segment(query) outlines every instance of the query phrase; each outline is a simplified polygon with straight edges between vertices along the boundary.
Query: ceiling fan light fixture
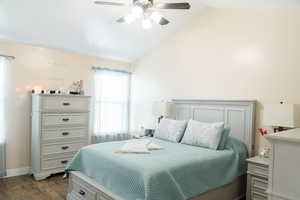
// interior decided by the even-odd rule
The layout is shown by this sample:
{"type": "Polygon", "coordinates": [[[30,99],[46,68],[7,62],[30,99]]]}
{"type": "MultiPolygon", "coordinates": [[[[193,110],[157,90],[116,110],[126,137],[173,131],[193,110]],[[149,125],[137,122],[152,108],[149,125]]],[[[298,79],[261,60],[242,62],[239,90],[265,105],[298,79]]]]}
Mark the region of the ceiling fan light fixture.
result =
{"type": "MultiPolygon", "coordinates": [[[[153,1],[155,0],[129,0],[133,2],[130,5],[131,13],[116,20],[117,23],[124,23],[130,24],[136,20],[137,19],[141,19],[142,21],[142,25],[144,29],[148,29],[152,27],[152,23],[158,24],[162,26],[164,26],[170,23],[170,21],[154,10],[157,9],[170,9],[174,10],[175,9],[186,10],[190,9],[191,5],[187,2],[177,3],[157,3],[153,1]]],[[[95,0],[95,4],[101,5],[112,6],[129,6],[126,3],[108,2],[105,0],[95,0]]]]}
{"type": "Polygon", "coordinates": [[[125,15],[124,19],[127,24],[131,24],[134,20],[135,19],[134,15],[130,14],[126,16],[125,15]]]}
{"type": "Polygon", "coordinates": [[[132,9],[132,14],[135,18],[139,18],[143,16],[144,12],[143,8],[140,6],[135,5],[132,9]]]}
{"type": "Polygon", "coordinates": [[[146,18],[142,20],[142,25],[144,29],[150,29],[152,26],[151,20],[148,18],[146,18]]]}
{"type": "Polygon", "coordinates": [[[162,15],[161,15],[157,12],[152,12],[150,16],[153,21],[157,23],[159,23],[161,21],[162,17],[162,15]]]}

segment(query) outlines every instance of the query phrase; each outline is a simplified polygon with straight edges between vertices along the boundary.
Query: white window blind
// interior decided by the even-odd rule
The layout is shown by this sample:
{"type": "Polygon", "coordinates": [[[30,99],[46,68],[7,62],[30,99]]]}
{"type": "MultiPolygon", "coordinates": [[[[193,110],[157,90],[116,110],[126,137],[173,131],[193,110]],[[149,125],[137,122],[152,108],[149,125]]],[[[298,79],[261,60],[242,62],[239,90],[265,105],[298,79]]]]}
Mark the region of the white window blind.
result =
{"type": "Polygon", "coordinates": [[[5,141],[5,116],[4,118],[5,112],[5,91],[5,65],[6,59],[2,57],[0,57],[0,92],[1,90],[0,99],[0,144],[3,144],[5,141]]]}
{"type": "Polygon", "coordinates": [[[5,127],[6,129],[5,123],[6,125],[5,118],[5,96],[6,92],[5,87],[5,75],[6,75],[5,71],[6,59],[2,57],[0,57],[0,93],[1,91],[0,98],[0,177],[4,177],[6,174],[6,161],[5,142],[5,134],[6,132],[5,127]]]}
{"type": "Polygon", "coordinates": [[[128,73],[100,69],[96,71],[94,79],[94,135],[98,136],[105,135],[128,134],[129,116],[129,102],[130,80],[130,74],[128,73]]]}

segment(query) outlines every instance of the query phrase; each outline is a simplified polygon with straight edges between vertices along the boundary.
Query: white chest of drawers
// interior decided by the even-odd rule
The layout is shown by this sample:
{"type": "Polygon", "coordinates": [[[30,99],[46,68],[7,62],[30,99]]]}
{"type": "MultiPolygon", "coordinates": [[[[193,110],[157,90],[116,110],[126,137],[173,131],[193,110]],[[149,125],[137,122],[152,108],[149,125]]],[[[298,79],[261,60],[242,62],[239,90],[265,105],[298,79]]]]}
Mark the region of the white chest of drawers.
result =
{"type": "Polygon", "coordinates": [[[266,135],[267,140],[271,143],[270,169],[269,174],[268,196],[268,200],[300,200],[300,171],[299,173],[300,165],[300,128],[296,128],[289,130],[266,135]]]}
{"type": "Polygon", "coordinates": [[[90,97],[86,96],[76,96],[52,95],[32,94],[32,135],[31,150],[32,172],[36,180],[41,180],[46,178],[52,174],[62,172],[78,150],[88,144],[89,126],[90,97]]]}

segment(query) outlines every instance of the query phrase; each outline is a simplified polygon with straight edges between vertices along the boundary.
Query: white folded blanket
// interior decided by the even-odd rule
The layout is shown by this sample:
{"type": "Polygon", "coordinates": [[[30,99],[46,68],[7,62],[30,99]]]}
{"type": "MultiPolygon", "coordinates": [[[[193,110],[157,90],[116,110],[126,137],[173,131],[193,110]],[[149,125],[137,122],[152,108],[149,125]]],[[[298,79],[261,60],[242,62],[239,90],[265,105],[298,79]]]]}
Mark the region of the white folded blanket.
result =
{"type": "Polygon", "coordinates": [[[151,144],[148,144],[147,148],[149,149],[147,150],[158,150],[165,149],[163,147],[153,143],[149,143],[151,144]]]}
{"type": "Polygon", "coordinates": [[[150,150],[157,150],[162,149],[164,148],[160,146],[155,144],[151,143],[151,140],[147,139],[132,139],[134,140],[129,140],[115,153],[150,153],[150,150]]]}

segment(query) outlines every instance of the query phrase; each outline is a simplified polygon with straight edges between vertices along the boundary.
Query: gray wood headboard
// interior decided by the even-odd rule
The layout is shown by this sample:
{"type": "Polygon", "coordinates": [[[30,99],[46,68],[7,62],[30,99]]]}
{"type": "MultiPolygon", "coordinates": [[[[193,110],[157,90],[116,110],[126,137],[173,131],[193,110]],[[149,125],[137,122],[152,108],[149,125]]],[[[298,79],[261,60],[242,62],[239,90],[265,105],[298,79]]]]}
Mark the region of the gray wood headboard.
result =
{"type": "Polygon", "coordinates": [[[230,135],[238,138],[244,142],[247,145],[250,157],[254,154],[254,137],[255,129],[254,131],[255,115],[255,100],[187,100],[175,99],[171,101],[174,103],[174,107],[173,118],[183,120],[192,119],[205,122],[223,122],[229,125],[231,129],[230,135]]]}

